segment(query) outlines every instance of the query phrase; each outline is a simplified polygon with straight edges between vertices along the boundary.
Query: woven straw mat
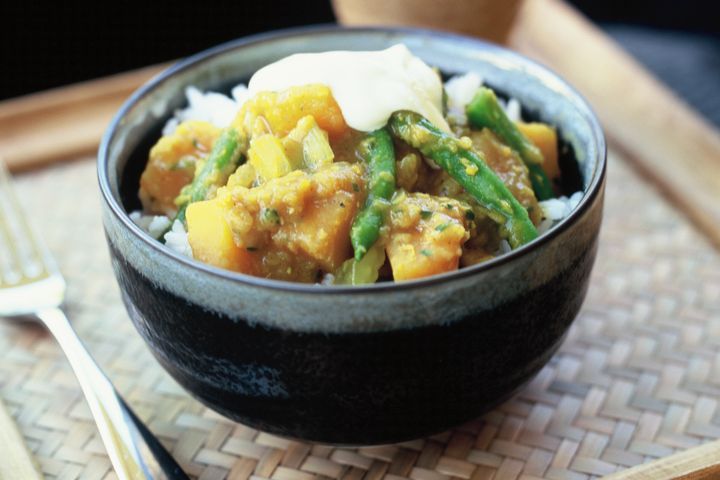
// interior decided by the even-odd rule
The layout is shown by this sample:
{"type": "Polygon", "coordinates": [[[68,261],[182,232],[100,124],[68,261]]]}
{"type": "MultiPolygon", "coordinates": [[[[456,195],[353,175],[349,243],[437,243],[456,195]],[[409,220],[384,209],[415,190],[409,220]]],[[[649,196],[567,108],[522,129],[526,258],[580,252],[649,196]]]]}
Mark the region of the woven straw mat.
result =
{"type": "MultiPolygon", "coordinates": [[[[69,283],[67,310],[78,332],[121,393],[161,439],[190,476],[205,479],[343,480],[590,479],[657,458],[720,436],[720,257],[692,226],[617,156],[611,155],[605,215],[599,254],[587,300],[561,349],[531,383],[514,398],[478,420],[434,437],[392,446],[349,449],[299,443],[269,435],[226,420],[189,397],[156,363],[126,316],[111,269],[101,226],[94,162],[86,159],[22,175],[16,181],[27,210],[41,228],[69,283]]],[[[0,392],[47,478],[107,479],[116,478],[72,371],[53,339],[39,326],[0,322],[0,392]]]]}

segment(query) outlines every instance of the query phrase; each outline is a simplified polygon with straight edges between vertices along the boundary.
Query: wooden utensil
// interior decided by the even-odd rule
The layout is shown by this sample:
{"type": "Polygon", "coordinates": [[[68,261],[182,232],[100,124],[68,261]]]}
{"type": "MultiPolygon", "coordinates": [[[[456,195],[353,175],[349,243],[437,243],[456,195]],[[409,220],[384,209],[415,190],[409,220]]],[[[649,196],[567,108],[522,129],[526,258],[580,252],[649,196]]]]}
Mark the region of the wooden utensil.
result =
{"type": "Polygon", "coordinates": [[[625,152],[633,164],[661,189],[708,237],[716,247],[720,247],[720,133],[704,120],[613,41],[571,7],[559,0],[527,0],[519,13],[509,44],[523,53],[548,65],[565,77],[585,95],[596,110],[610,139],[625,152]]]}
{"type": "Polygon", "coordinates": [[[0,462],[0,480],[15,480],[19,479],[30,480],[42,479],[43,477],[39,470],[35,461],[26,446],[23,438],[1,399],[0,400],[0,451],[2,451],[2,459],[0,462]]]}
{"type": "Polygon", "coordinates": [[[604,477],[603,480],[710,480],[720,478],[720,439],[709,443],[691,448],[681,452],[604,477]]]}
{"type": "Polygon", "coordinates": [[[402,25],[449,30],[467,35],[475,35],[494,42],[502,43],[506,41],[522,0],[444,0],[440,2],[435,0],[332,0],[333,8],[340,23],[351,25],[380,25],[393,26],[402,25]]]}

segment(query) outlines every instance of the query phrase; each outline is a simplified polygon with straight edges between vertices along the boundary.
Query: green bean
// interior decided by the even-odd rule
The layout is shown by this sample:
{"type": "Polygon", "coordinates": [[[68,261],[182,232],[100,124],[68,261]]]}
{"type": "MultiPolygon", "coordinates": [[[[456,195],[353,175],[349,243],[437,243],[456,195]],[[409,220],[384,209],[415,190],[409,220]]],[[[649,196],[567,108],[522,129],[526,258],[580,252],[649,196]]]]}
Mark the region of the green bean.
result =
{"type": "Polygon", "coordinates": [[[488,128],[510,147],[517,152],[529,169],[529,175],[534,192],[539,200],[545,200],[554,196],[552,185],[541,165],[544,160],[541,152],[517,127],[508,117],[500,105],[493,90],[485,87],[481,87],[466,108],[469,123],[473,127],[480,128],[484,127],[488,128]]]}
{"type": "Polygon", "coordinates": [[[535,193],[538,200],[547,200],[555,196],[551,182],[541,165],[535,164],[527,164],[529,176],[533,190],[535,193]]]}
{"type": "Polygon", "coordinates": [[[502,181],[471,146],[449,134],[443,132],[422,116],[414,112],[402,111],[393,114],[389,120],[390,129],[393,134],[421,152],[425,156],[431,159],[459,183],[487,212],[490,218],[500,225],[502,232],[512,247],[515,248],[537,237],[537,231],[530,219],[526,210],[514,197],[502,181]]]}
{"type": "Polygon", "coordinates": [[[213,187],[219,187],[225,184],[229,176],[235,171],[247,149],[247,138],[234,128],[230,127],[222,131],[215,142],[202,167],[196,174],[192,182],[184,187],[175,201],[178,206],[178,212],[172,222],[179,220],[185,224],[185,214],[188,204],[195,202],[205,200],[213,187]]]}
{"type": "Polygon", "coordinates": [[[369,174],[368,196],[363,208],[354,219],[350,234],[355,260],[359,261],[376,242],[390,205],[390,200],[395,190],[395,158],[392,138],[385,128],[370,133],[360,142],[358,153],[362,160],[366,163],[369,174]]]}

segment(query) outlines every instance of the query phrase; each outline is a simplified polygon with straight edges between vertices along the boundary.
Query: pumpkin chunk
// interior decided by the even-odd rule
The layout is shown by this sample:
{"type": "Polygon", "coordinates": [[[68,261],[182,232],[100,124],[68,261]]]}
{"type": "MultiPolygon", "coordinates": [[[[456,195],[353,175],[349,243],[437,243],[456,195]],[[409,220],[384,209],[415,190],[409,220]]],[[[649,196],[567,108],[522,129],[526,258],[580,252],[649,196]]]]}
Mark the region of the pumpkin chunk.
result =
{"type": "Polygon", "coordinates": [[[257,271],[256,261],[251,253],[235,244],[232,232],[226,220],[226,216],[230,207],[227,197],[221,195],[211,200],[196,202],[189,205],[186,212],[186,216],[188,231],[188,241],[191,246],[194,258],[206,263],[222,268],[253,274],[257,271]]]}
{"type": "Polygon", "coordinates": [[[191,182],[193,178],[197,161],[206,157],[221,130],[206,121],[187,121],[180,124],[172,134],[164,136],[154,145],[150,152],[148,162],[140,180],[140,187],[139,194],[145,213],[162,214],[170,217],[174,216],[177,208],[174,202],[183,186],[191,182]]]}
{"type": "Polygon", "coordinates": [[[231,205],[228,220],[236,245],[250,250],[257,259],[261,276],[278,279],[307,282],[317,281],[320,272],[331,272],[338,268],[351,254],[349,231],[353,219],[365,197],[361,166],[339,162],[322,167],[316,172],[294,171],[253,188],[237,187],[227,189],[231,205]]]}
{"type": "Polygon", "coordinates": [[[246,132],[252,132],[255,127],[255,122],[258,117],[263,117],[273,134],[279,137],[287,135],[297,124],[300,119],[309,115],[313,117],[321,129],[328,133],[331,139],[338,138],[349,130],[339,106],[333,97],[330,88],[324,85],[313,84],[309,85],[292,87],[280,92],[260,92],[245,103],[236,117],[233,121],[233,125],[237,128],[244,128],[246,132]]]}
{"type": "Polygon", "coordinates": [[[469,205],[453,199],[433,196],[419,193],[401,193],[394,198],[389,218],[390,231],[386,248],[395,281],[409,280],[445,272],[456,270],[462,253],[462,245],[469,238],[467,213],[470,209],[469,205]]]}
{"type": "Polygon", "coordinates": [[[544,159],[542,166],[543,169],[550,179],[556,179],[560,177],[560,173],[558,157],[558,146],[557,133],[555,129],[549,125],[537,122],[529,123],[518,122],[517,125],[520,131],[526,136],[539,148],[543,155],[544,159]]]}

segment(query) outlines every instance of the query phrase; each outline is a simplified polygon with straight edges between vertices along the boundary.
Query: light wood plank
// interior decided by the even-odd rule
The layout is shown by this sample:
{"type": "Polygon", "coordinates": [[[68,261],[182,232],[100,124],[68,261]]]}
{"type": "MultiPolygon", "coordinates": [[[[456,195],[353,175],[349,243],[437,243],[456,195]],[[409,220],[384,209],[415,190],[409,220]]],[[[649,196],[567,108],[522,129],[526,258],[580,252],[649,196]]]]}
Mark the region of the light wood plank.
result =
{"type": "Polygon", "coordinates": [[[554,69],[586,96],[600,118],[607,134],[617,147],[629,154],[629,160],[696,224],[716,246],[720,248],[720,133],[653,76],[616,43],[570,6],[559,0],[527,0],[519,13],[510,41],[512,47],[554,69]]]}
{"type": "Polygon", "coordinates": [[[34,459],[27,448],[23,438],[1,399],[0,400],[0,451],[2,451],[2,461],[0,461],[0,480],[14,480],[19,479],[34,480],[43,478],[34,459]]]}
{"type": "Polygon", "coordinates": [[[604,477],[603,480],[705,480],[716,479],[720,477],[720,440],[688,449],[684,451],[604,477]]]}

